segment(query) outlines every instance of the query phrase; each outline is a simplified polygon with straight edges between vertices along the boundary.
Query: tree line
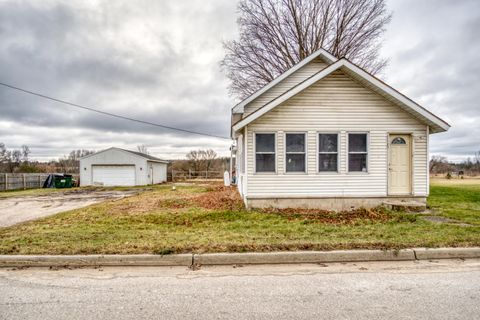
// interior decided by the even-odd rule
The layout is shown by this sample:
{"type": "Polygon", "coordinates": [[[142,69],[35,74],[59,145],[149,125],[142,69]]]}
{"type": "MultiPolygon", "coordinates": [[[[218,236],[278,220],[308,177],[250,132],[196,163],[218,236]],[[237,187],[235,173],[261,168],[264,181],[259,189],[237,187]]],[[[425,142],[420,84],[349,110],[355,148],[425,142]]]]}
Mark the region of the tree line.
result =
{"type": "Polygon", "coordinates": [[[201,175],[204,171],[215,172],[222,172],[229,169],[230,163],[230,157],[219,157],[215,151],[211,149],[201,149],[199,150],[192,150],[185,155],[186,159],[174,160],[170,163],[168,168],[169,172],[176,171],[191,172],[192,175],[201,175]]]}
{"type": "Polygon", "coordinates": [[[92,150],[87,150],[83,149],[73,150],[67,155],[60,157],[56,160],[47,161],[43,162],[30,159],[31,150],[29,146],[24,145],[19,149],[9,149],[4,143],[0,143],[0,172],[5,173],[79,173],[79,159],[82,157],[95,152],[92,150]]]}
{"type": "Polygon", "coordinates": [[[474,157],[469,157],[465,160],[457,163],[448,161],[447,157],[437,155],[432,157],[429,163],[429,170],[431,174],[443,174],[450,175],[455,173],[458,175],[463,175],[476,176],[480,175],[480,150],[474,154],[474,157]]]}
{"type": "MultiPolygon", "coordinates": [[[[73,150],[68,154],[60,157],[56,160],[47,161],[43,162],[30,159],[31,150],[29,146],[25,145],[18,149],[8,149],[4,143],[0,143],[0,173],[64,173],[79,174],[79,159],[95,152],[94,150],[80,149],[73,150]]],[[[201,149],[189,151],[185,156],[185,159],[173,160],[169,162],[169,170],[191,172],[214,171],[222,172],[229,169],[229,163],[230,159],[227,157],[219,157],[215,151],[211,149],[201,149]]],[[[148,148],[144,145],[137,146],[138,151],[146,154],[150,154],[148,148]]]]}

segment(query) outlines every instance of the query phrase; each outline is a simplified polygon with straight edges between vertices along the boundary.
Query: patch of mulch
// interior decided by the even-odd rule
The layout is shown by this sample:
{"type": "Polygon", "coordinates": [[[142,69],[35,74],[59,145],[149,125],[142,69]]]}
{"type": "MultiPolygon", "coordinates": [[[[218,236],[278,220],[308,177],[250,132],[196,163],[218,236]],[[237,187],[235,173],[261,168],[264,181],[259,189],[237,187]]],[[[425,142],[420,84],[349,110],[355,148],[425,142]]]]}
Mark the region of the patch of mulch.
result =
{"type": "Polygon", "coordinates": [[[214,186],[209,188],[207,192],[200,195],[192,199],[195,204],[201,207],[206,209],[221,210],[240,210],[244,209],[244,204],[238,192],[235,187],[228,187],[220,185],[218,186],[214,186]]]}
{"type": "Polygon", "coordinates": [[[368,209],[361,208],[350,211],[337,212],[317,209],[302,209],[296,208],[278,209],[270,208],[261,210],[261,212],[268,214],[274,214],[284,216],[289,220],[304,220],[306,223],[311,222],[334,224],[354,224],[360,221],[385,222],[394,220],[396,217],[381,207],[378,208],[368,209]]]}

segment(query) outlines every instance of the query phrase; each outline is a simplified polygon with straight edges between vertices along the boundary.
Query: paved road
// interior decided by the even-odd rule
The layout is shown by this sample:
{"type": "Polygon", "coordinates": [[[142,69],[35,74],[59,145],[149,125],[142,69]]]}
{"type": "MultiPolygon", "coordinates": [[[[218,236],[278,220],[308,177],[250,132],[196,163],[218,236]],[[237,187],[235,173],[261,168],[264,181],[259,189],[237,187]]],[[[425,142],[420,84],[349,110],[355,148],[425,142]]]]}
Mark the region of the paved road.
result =
{"type": "Polygon", "coordinates": [[[111,190],[81,189],[75,189],[62,192],[55,192],[34,196],[29,195],[0,198],[0,227],[7,227],[22,222],[36,219],[58,213],[83,207],[93,204],[114,199],[118,199],[138,193],[138,190],[125,190],[127,191],[111,190]]]}
{"type": "Polygon", "coordinates": [[[213,267],[192,271],[181,268],[117,268],[62,270],[32,269],[9,271],[0,268],[0,319],[271,319],[478,319],[480,315],[480,260],[444,261],[435,262],[412,262],[277,266],[213,267]]]}

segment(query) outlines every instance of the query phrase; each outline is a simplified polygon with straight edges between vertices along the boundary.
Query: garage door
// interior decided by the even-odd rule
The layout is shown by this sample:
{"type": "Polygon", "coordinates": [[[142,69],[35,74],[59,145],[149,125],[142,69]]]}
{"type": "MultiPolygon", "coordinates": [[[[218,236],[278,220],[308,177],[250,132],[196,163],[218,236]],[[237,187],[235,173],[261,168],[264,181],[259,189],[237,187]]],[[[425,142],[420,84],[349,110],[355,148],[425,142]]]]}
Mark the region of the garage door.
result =
{"type": "Polygon", "coordinates": [[[92,180],[94,185],[115,186],[135,186],[135,166],[121,166],[109,165],[107,166],[92,166],[92,172],[93,178],[92,180]]]}

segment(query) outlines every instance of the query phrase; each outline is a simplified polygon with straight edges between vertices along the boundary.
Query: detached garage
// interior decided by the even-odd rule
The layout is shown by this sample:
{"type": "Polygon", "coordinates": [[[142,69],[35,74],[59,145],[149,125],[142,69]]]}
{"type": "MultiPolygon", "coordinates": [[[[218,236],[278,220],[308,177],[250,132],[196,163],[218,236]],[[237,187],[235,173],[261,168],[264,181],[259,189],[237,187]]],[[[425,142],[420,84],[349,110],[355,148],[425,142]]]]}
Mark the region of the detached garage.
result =
{"type": "Polygon", "coordinates": [[[167,161],[142,153],[113,147],[87,156],[80,159],[80,186],[89,186],[93,185],[100,186],[134,186],[161,183],[167,181],[167,161]]]}

